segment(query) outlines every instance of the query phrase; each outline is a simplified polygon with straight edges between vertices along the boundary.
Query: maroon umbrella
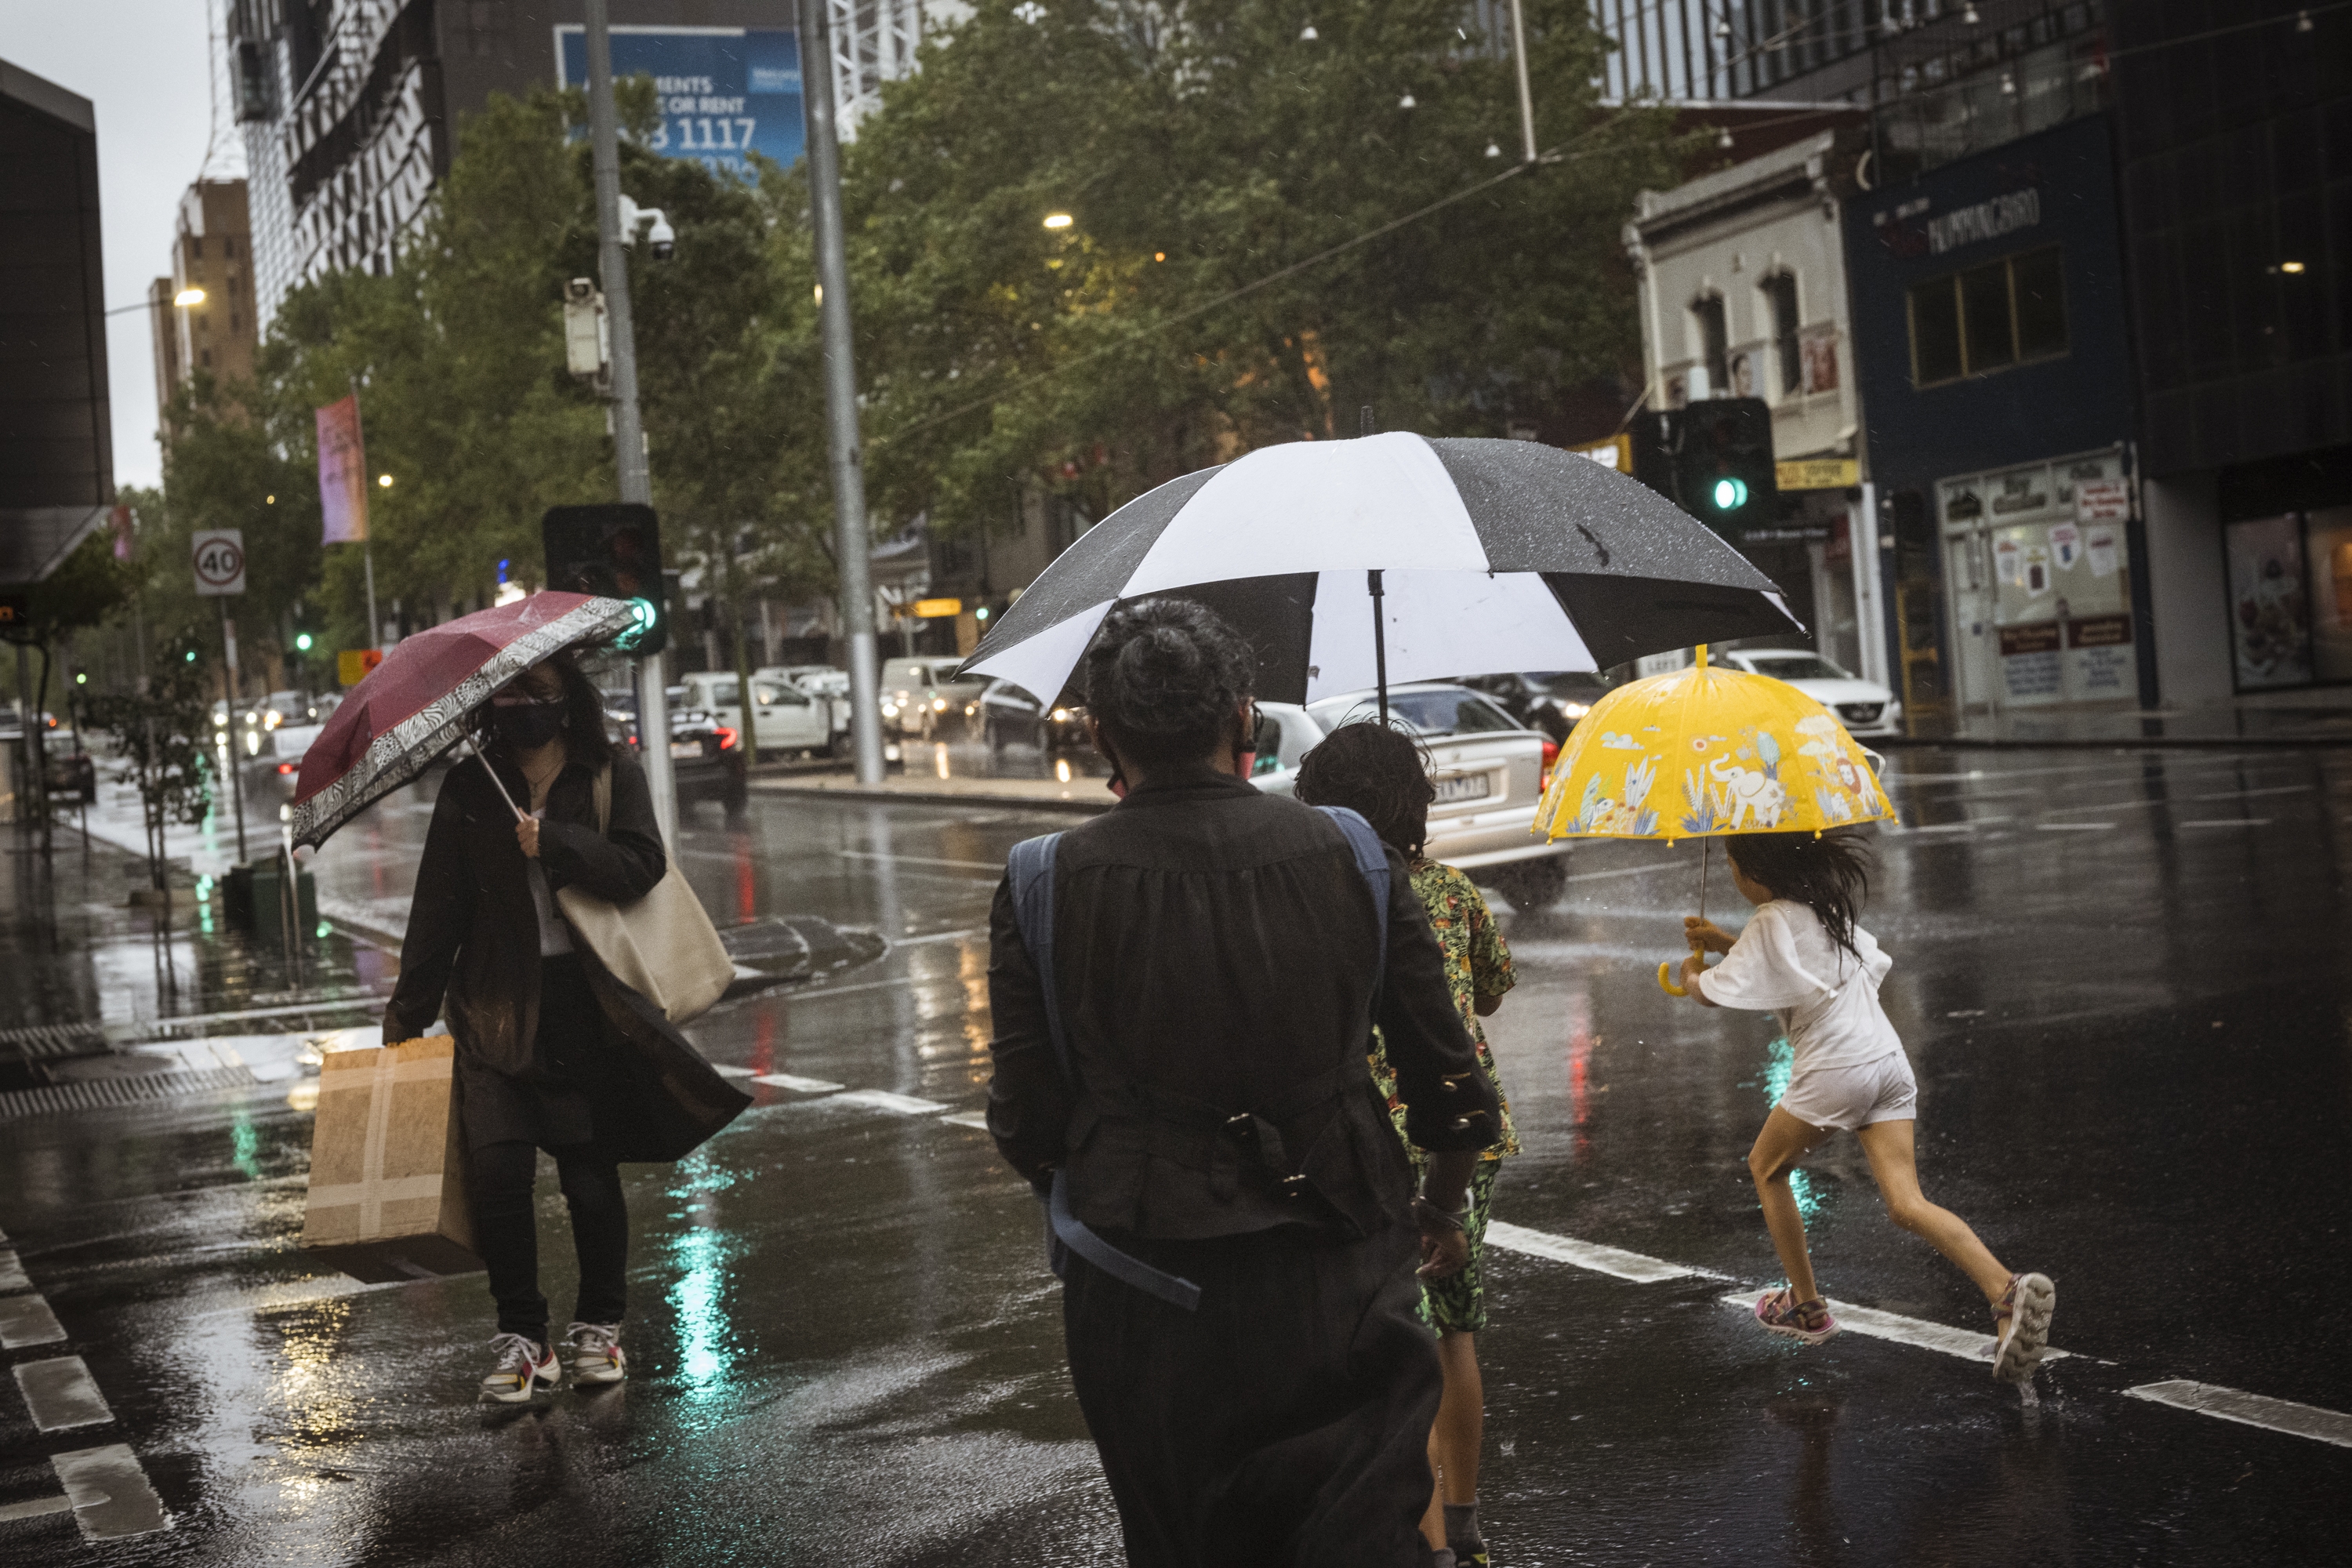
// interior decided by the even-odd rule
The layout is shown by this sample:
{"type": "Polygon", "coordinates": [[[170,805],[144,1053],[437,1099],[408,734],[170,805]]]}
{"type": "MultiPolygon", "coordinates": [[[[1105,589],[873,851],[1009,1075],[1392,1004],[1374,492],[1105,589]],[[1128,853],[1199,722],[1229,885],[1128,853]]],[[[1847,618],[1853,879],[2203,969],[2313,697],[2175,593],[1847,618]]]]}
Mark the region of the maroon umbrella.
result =
{"type": "Polygon", "coordinates": [[[630,605],[617,599],[550,591],[510,604],[470,614],[401,640],[335,710],[303,756],[292,814],[295,844],[315,847],[375,800],[415,780],[467,734],[471,716],[497,691],[546,657],[567,647],[606,641],[635,624],[630,605]]]}

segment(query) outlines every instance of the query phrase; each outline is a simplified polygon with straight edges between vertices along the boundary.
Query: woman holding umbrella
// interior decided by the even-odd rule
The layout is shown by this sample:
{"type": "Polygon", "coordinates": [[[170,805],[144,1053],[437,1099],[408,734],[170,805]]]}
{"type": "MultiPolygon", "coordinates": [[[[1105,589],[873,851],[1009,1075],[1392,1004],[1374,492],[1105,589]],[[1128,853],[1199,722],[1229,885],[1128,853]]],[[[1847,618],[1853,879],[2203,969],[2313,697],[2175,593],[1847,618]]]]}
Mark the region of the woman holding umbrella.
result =
{"type": "Polygon", "coordinates": [[[538,1152],[553,1155],[571,1216],[581,1283],[565,1358],[574,1385],[615,1384],[626,1375],[620,1343],[628,1226],[618,1162],[677,1159],[724,1123],[745,1101],[583,949],[558,911],[555,892],[570,886],[620,905],[643,898],[664,876],[667,858],[643,773],[606,736],[600,696],[566,653],[557,652],[501,688],[487,705],[496,740],[450,771],[439,795],[417,876],[399,984],[384,1016],[387,1041],[417,1037],[444,1008],[457,1043],[457,1067],[476,1240],[498,1308],[497,1363],[480,1384],[484,1401],[521,1404],[562,1378],[538,1279],[533,1185],[538,1152]]]}

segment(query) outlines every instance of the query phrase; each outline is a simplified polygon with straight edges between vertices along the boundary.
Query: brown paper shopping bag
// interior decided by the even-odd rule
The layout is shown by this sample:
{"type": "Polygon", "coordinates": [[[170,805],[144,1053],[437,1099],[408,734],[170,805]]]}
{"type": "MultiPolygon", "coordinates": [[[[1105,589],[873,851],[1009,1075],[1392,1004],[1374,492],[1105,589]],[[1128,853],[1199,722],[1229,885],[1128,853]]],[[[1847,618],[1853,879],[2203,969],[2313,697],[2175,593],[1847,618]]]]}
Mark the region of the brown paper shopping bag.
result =
{"type": "Polygon", "coordinates": [[[329,1053],[322,1063],[302,1246],[352,1277],[370,1283],[427,1278],[478,1270],[463,1177],[463,1147],[457,1119],[452,1038],[442,1035],[401,1042],[375,1049],[329,1053]]]}

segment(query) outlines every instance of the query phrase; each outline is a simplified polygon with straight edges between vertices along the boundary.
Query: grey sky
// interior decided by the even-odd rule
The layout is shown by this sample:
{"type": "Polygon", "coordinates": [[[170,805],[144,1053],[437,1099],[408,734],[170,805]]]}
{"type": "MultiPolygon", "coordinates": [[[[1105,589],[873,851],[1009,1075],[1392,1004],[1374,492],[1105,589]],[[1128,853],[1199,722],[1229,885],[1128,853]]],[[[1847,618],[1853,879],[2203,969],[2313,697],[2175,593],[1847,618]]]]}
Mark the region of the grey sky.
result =
{"type": "MultiPolygon", "coordinates": [[[[0,0],[0,57],[93,101],[97,123],[107,307],[140,303],[152,279],[167,273],[177,199],[205,164],[210,115],[205,0],[75,0],[70,4],[0,0]]],[[[152,342],[144,310],[110,317],[107,333],[116,482],[153,485],[159,478],[152,342]]],[[[211,170],[215,178],[243,174],[242,148],[228,125],[211,170]]]]}

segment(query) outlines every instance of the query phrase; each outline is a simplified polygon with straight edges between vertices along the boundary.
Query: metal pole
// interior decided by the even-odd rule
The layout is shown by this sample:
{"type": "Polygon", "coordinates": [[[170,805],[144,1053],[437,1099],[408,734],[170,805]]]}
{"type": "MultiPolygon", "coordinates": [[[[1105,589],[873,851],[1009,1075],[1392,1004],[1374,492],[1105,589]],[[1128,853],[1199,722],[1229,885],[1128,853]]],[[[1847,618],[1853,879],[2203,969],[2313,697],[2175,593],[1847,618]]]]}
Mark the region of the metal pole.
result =
{"type": "Polygon", "coordinates": [[[1368,572],[1368,587],[1372,603],[1379,712],[1380,721],[1384,726],[1389,721],[1388,682],[1385,656],[1383,572],[1378,568],[1368,572]]]}
{"type": "Polygon", "coordinates": [[[1510,13],[1513,34],[1513,51],[1519,106],[1523,145],[1523,163],[1533,163],[1538,160],[1522,0],[1510,0],[1510,13]]]}
{"type": "Polygon", "coordinates": [[[232,801],[236,827],[237,858],[241,865],[247,858],[242,804],[240,759],[236,756],[241,742],[237,719],[237,658],[234,630],[225,596],[219,599],[225,656],[226,727],[228,758],[226,766],[232,787],[232,801]]]}
{"type": "MultiPolygon", "coordinates": [[[[613,412],[619,497],[624,503],[652,504],[646,447],[640,416],[627,259],[620,229],[616,113],[613,93],[607,0],[585,0],[584,11],[594,190],[600,240],[600,270],[610,337],[613,412]]],[[[659,658],[635,660],[638,713],[639,757],[659,827],[666,840],[675,842],[677,819],[663,668],[659,658]]]]}
{"type": "Polygon", "coordinates": [[[803,98],[825,365],[829,455],[835,490],[836,550],[841,603],[850,662],[853,739],[856,778],[862,784],[877,784],[884,778],[875,607],[870,583],[870,540],[864,496],[842,206],[835,107],[831,69],[830,9],[827,0],[798,0],[803,98]]]}
{"type": "Polygon", "coordinates": [[[381,623],[379,619],[373,567],[372,541],[363,541],[363,561],[368,621],[365,647],[372,649],[382,647],[381,623]]]}

